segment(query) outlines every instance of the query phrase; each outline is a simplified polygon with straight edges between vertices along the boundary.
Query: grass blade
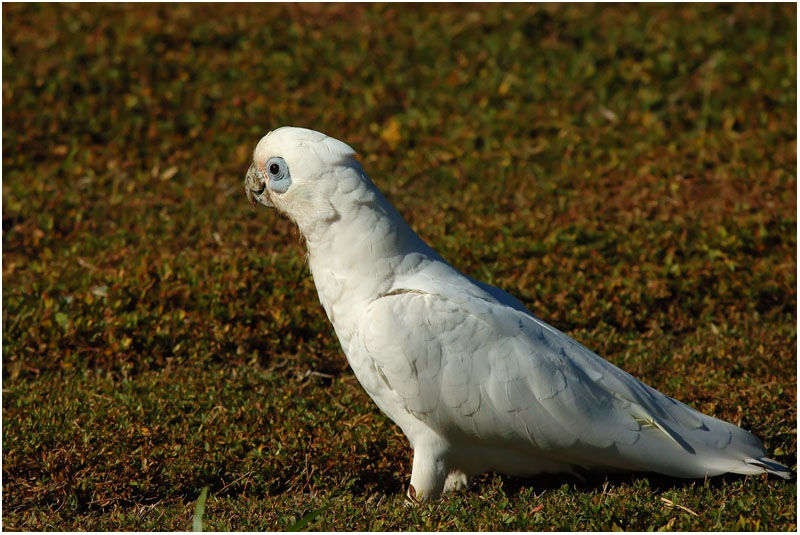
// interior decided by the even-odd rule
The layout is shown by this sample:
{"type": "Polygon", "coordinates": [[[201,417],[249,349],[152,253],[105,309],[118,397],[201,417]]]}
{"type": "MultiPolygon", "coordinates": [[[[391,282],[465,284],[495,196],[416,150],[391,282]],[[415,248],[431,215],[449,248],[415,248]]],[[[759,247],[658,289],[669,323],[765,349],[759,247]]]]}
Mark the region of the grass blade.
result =
{"type": "Polygon", "coordinates": [[[202,490],[198,499],[196,503],[195,511],[192,524],[192,531],[197,532],[203,532],[203,518],[205,507],[206,500],[209,487],[207,486],[202,489],[202,490]]]}
{"type": "Polygon", "coordinates": [[[327,505],[311,511],[307,513],[303,516],[296,522],[286,529],[289,532],[295,532],[305,530],[306,527],[314,523],[317,517],[328,509],[331,505],[327,505]]]}

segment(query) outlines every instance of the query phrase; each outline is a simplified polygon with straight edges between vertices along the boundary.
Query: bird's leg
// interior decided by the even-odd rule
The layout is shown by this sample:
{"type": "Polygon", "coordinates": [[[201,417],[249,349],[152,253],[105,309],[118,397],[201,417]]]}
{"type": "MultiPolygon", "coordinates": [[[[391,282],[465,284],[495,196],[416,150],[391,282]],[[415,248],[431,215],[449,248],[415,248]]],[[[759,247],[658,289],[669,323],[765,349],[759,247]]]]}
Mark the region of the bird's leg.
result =
{"type": "Polygon", "coordinates": [[[469,479],[466,473],[459,470],[452,470],[448,475],[445,482],[443,490],[444,493],[459,491],[467,488],[469,483],[469,479]]]}
{"type": "Polygon", "coordinates": [[[407,493],[408,497],[415,502],[429,501],[438,498],[442,493],[447,475],[447,470],[444,452],[441,443],[424,443],[415,445],[412,469],[411,480],[407,493]]]}

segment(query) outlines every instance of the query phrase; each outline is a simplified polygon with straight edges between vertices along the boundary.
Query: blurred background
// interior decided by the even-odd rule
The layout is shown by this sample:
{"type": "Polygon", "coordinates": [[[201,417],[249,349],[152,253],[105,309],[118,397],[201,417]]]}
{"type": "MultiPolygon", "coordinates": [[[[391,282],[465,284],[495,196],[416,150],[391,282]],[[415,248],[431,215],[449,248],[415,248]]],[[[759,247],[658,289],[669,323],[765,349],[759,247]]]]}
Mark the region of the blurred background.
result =
{"type": "Polygon", "coordinates": [[[512,292],[538,315],[649,384],[700,409],[753,430],[781,462],[796,466],[796,8],[795,4],[723,5],[332,5],[3,4],[3,117],[2,121],[3,529],[188,529],[200,488],[211,488],[205,521],[216,529],[623,529],[795,529],[795,483],[733,478],[703,490],[663,483],[678,498],[720,513],[676,516],[651,497],[648,480],[615,480],[617,496],[601,516],[591,511],[599,492],[594,485],[573,489],[560,478],[541,487],[486,475],[477,491],[409,512],[400,506],[411,454],[400,432],[373,406],[353,377],[316,297],[300,239],[290,222],[247,203],[241,184],[256,142],[282,124],[309,127],[345,141],[358,151],[366,171],[423,238],[462,271],[512,292]],[[535,515],[527,505],[544,491],[544,512],[535,515]]]}

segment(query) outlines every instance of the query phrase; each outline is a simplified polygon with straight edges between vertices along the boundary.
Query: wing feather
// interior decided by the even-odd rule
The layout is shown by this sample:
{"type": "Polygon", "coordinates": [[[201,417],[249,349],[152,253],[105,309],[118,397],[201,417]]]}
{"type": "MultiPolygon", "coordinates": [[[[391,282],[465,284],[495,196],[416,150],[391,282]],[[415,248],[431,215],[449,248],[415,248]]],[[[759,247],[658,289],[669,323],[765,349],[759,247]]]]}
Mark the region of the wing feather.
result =
{"type": "Polygon", "coordinates": [[[365,347],[385,376],[390,387],[400,395],[407,410],[434,427],[454,427],[463,435],[480,439],[493,438],[513,445],[529,447],[532,443],[548,449],[569,447],[579,443],[586,447],[606,448],[616,443],[630,444],[636,440],[641,425],[627,412],[610,410],[623,405],[608,392],[594,383],[562,353],[555,351],[540,327],[533,325],[525,329],[525,317],[518,317],[516,311],[501,307],[500,314],[487,302],[477,303],[477,315],[460,303],[439,295],[415,291],[393,293],[373,302],[368,309],[364,340],[365,347]]]}

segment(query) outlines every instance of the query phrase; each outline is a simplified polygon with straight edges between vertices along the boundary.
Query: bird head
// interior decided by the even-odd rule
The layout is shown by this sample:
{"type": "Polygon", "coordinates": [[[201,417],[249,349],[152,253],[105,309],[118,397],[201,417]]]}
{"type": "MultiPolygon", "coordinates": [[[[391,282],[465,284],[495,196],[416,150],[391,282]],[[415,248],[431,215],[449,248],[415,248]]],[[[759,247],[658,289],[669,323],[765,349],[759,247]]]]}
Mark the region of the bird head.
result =
{"type": "Polygon", "coordinates": [[[270,132],[261,139],[254,150],[252,162],[247,172],[244,185],[247,197],[252,203],[274,208],[296,222],[302,231],[316,220],[335,217],[336,213],[333,203],[342,188],[342,182],[362,181],[363,173],[354,158],[355,151],[346,144],[319,132],[302,128],[283,127],[270,132]]]}

